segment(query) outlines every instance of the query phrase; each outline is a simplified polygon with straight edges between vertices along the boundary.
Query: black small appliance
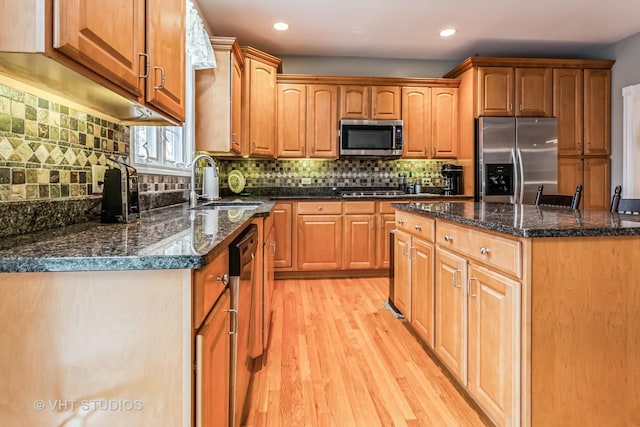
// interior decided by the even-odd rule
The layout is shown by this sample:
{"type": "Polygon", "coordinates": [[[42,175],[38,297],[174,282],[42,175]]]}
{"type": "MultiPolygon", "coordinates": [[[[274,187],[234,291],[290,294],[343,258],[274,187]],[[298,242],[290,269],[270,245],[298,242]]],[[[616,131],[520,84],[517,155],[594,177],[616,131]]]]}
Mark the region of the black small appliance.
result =
{"type": "Polygon", "coordinates": [[[445,184],[444,195],[459,195],[463,193],[463,170],[462,166],[450,164],[444,164],[441,169],[441,174],[445,180],[445,184]]]}
{"type": "Polygon", "coordinates": [[[140,216],[139,206],[137,170],[131,166],[124,163],[113,160],[112,161],[116,166],[105,171],[101,213],[101,223],[107,223],[122,222],[126,223],[138,220],[140,216]]]}

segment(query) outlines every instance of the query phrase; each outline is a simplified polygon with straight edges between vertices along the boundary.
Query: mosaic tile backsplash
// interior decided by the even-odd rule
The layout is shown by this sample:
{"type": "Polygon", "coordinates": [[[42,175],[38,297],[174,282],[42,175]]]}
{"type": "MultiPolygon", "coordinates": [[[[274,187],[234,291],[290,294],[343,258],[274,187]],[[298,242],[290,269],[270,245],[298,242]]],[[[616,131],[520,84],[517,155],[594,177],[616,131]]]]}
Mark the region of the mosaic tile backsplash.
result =
{"type": "Polygon", "coordinates": [[[422,185],[430,187],[444,187],[444,180],[440,172],[442,165],[448,163],[453,163],[449,160],[380,160],[376,159],[300,160],[257,160],[253,159],[239,160],[216,159],[220,173],[220,186],[222,191],[228,189],[227,177],[230,172],[235,169],[239,170],[246,178],[246,190],[274,187],[378,187],[398,188],[399,183],[399,174],[404,173],[407,177],[411,171],[416,179],[421,180],[422,185]]]}
{"type": "Polygon", "coordinates": [[[128,160],[130,131],[129,127],[120,125],[65,105],[0,83],[0,201],[17,200],[52,199],[92,195],[91,165],[106,165],[108,157],[124,161],[128,160]]]}

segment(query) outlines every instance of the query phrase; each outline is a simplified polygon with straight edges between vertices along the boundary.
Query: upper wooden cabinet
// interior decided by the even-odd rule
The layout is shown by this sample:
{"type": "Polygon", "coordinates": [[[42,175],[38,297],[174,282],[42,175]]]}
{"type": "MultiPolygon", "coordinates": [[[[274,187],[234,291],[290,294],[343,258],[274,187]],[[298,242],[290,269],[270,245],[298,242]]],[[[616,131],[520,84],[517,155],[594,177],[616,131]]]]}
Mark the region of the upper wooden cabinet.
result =
{"type": "Polygon", "coordinates": [[[241,138],[242,98],[242,80],[244,61],[240,48],[235,38],[225,37],[215,37],[211,39],[215,54],[217,64],[217,68],[196,70],[195,131],[195,137],[196,151],[207,151],[219,155],[242,154],[241,138]]]}
{"type": "Polygon", "coordinates": [[[478,103],[479,116],[542,116],[549,117],[552,113],[552,74],[549,68],[522,68],[500,67],[478,67],[478,86],[479,90],[478,103]]]}
{"type": "Polygon", "coordinates": [[[558,120],[558,155],[610,155],[610,96],[611,74],[610,69],[573,69],[555,68],[553,72],[554,103],[553,114],[558,120]]]}
{"type": "Polygon", "coordinates": [[[124,123],[178,123],[184,121],[185,82],[185,2],[181,0],[116,0],[111,2],[59,0],[25,2],[17,9],[0,17],[0,54],[3,64],[3,72],[27,83],[118,118],[124,123]]]}
{"type": "Polygon", "coordinates": [[[280,63],[279,59],[250,47],[241,47],[245,58],[245,67],[243,93],[243,136],[244,146],[243,153],[258,157],[275,157],[276,149],[276,118],[277,100],[276,73],[280,63]]]}
{"type": "Polygon", "coordinates": [[[337,111],[338,90],[336,85],[296,84],[278,83],[278,118],[277,141],[277,158],[337,158],[338,154],[337,128],[338,124],[337,111]]]}
{"type": "Polygon", "coordinates": [[[371,86],[349,85],[340,85],[340,119],[400,119],[401,90],[399,86],[371,86]]]}
{"type": "Polygon", "coordinates": [[[456,158],[458,153],[458,113],[457,88],[402,87],[402,117],[404,124],[404,158],[456,158]]]}

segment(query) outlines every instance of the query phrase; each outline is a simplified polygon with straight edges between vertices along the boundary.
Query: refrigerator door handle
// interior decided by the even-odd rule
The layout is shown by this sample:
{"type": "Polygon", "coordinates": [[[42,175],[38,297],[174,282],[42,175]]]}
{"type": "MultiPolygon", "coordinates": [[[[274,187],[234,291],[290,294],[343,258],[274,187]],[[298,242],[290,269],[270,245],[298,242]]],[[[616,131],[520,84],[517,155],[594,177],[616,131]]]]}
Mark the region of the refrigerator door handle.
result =
{"type": "Polygon", "coordinates": [[[518,163],[516,159],[515,149],[511,148],[511,156],[512,162],[514,169],[514,173],[513,177],[514,181],[513,194],[513,203],[518,203],[519,199],[519,192],[520,188],[518,172],[519,167],[518,163]]]}
{"type": "Polygon", "coordinates": [[[520,148],[517,148],[518,160],[518,167],[520,174],[520,186],[519,203],[523,203],[524,197],[524,168],[521,151],[520,148]]]}

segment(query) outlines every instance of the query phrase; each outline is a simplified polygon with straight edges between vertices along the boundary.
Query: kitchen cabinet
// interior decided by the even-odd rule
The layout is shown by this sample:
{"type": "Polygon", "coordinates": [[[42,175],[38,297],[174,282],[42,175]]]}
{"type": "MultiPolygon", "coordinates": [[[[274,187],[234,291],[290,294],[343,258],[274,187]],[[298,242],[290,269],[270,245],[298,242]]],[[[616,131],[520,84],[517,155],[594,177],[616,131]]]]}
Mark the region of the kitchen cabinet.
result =
{"type": "Polygon", "coordinates": [[[339,95],[340,109],[340,119],[385,119],[398,120],[401,116],[401,92],[399,86],[371,86],[349,85],[340,85],[339,95]]]}
{"type": "Polygon", "coordinates": [[[582,195],[579,209],[590,210],[609,210],[611,201],[610,194],[610,159],[607,157],[562,157],[558,159],[558,193],[563,194],[573,194],[578,184],[583,185],[582,195]]]}
{"type": "Polygon", "coordinates": [[[467,374],[468,390],[477,402],[498,425],[520,425],[519,403],[520,397],[519,377],[520,355],[520,283],[479,265],[471,264],[468,270],[467,295],[468,307],[468,370],[467,374]]]}
{"type": "Polygon", "coordinates": [[[402,87],[402,117],[404,125],[404,140],[403,158],[456,158],[458,153],[458,121],[457,88],[402,87]]]}
{"type": "Polygon", "coordinates": [[[381,202],[377,202],[377,217],[376,221],[379,225],[376,235],[376,267],[379,269],[386,269],[390,267],[390,231],[395,229],[395,208],[391,207],[391,203],[402,203],[403,201],[399,200],[392,202],[387,201],[381,202]]]}
{"type": "Polygon", "coordinates": [[[299,202],[297,207],[298,211],[297,221],[298,225],[298,233],[296,241],[297,249],[297,264],[298,270],[338,270],[342,268],[343,248],[343,235],[342,202],[316,201],[318,202],[299,202]]]}
{"type": "Polygon", "coordinates": [[[337,85],[294,84],[278,83],[278,97],[277,158],[337,158],[338,148],[337,129],[338,125],[337,106],[337,85]]]}
{"type": "Polygon", "coordinates": [[[274,270],[274,260],[277,244],[275,240],[274,223],[273,217],[270,215],[265,221],[265,236],[263,250],[264,255],[263,296],[263,319],[262,336],[263,352],[266,353],[269,344],[270,328],[272,315],[272,311],[273,290],[275,285],[274,270]]]}
{"type": "Polygon", "coordinates": [[[553,73],[554,103],[553,113],[558,121],[558,152],[559,156],[600,155],[610,155],[610,70],[574,69],[554,68],[553,73]]]}
{"type": "Polygon", "coordinates": [[[196,70],[195,75],[196,84],[195,101],[195,139],[196,151],[204,151],[219,155],[242,155],[241,139],[242,133],[242,82],[244,63],[244,59],[237,40],[231,37],[213,37],[211,40],[215,55],[217,67],[210,69],[196,70]]]}
{"type": "Polygon", "coordinates": [[[291,269],[294,265],[293,259],[294,253],[293,249],[294,231],[294,219],[295,203],[289,203],[277,202],[271,212],[274,223],[273,229],[275,245],[274,260],[274,268],[281,270],[291,269]]]}
{"type": "Polygon", "coordinates": [[[230,299],[228,287],[219,298],[215,305],[208,314],[204,323],[198,330],[196,334],[196,377],[195,414],[197,427],[216,426],[228,426],[230,421],[229,406],[230,402],[231,346],[231,334],[235,331],[231,330],[229,317],[230,299]]]}
{"type": "Polygon", "coordinates": [[[185,2],[180,0],[118,0],[108,3],[91,0],[82,1],[60,0],[56,1],[31,1],[21,5],[21,10],[8,15],[11,22],[0,21],[0,53],[3,57],[3,71],[27,83],[127,122],[179,123],[184,120],[185,94],[185,2]],[[15,31],[16,27],[25,31],[15,31]]]}
{"type": "Polygon", "coordinates": [[[245,67],[243,91],[243,102],[242,106],[244,147],[243,152],[251,156],[274,158],[276,153],[276,124],[277,100],[276,73],[280,63],[279,59],[251,47],[241,47],[245,60],[245,67]]]}
{"type": "Polygon", "coordinates": [[[343,239],[344,245],[344,259],[343,268],[348,269],[372,269],[376,267],[376,217],[375,213],[376,207],[374,201],[365,201],[361,202],[343,202],[344,222],[344,226],[345,234],[343,239]]]}
{"type": "Polygon", "coordinates": [[[547,68],[478,67],[478,86],[479,90],[478,103],[478,116],[539,116],[550,117],[552,113],[552,70],[547,68]]]}
{"type": "Polygon", "coordinates": [[[464,289],[467,279],[467,264],[465,259],[460,256],[438,247],[436,251],[435,266],[435,325],[436,325],[434,350],[437,355],[454,375],[460,380],[462,384],[466,384],[466,329],[467,323],[465,318],[467,309],[464,289]]]}
{"type": "Polygon", "coordinates": [[[411,287],[411,267],[410,260],[411,234],[401,230],[396,230],[394,240],[394,281],[393,302],[398,311],[404,315],[408,321],[411,315],[410,309],[411,305],[410,301],[411,287]]]}

